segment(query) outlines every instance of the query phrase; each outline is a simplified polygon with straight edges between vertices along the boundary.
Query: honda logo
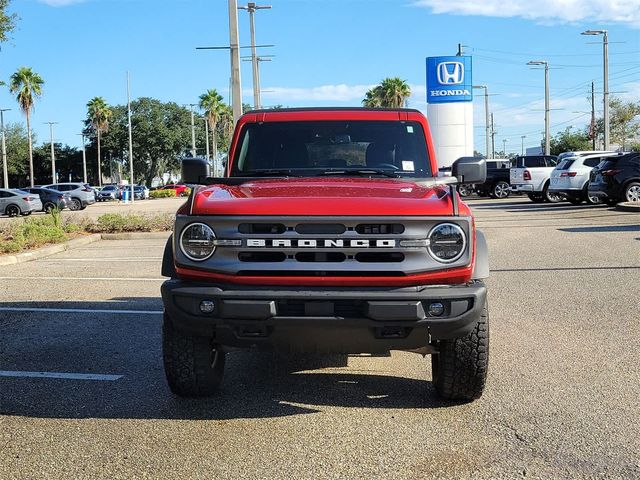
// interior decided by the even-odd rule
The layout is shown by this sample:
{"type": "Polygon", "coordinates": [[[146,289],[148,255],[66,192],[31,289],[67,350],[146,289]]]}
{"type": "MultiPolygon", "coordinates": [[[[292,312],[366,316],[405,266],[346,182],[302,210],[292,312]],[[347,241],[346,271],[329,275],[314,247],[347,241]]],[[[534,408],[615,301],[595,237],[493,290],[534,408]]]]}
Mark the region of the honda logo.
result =
{"type": "Polygon", "coordinates": [[[443,62],[438,64],[437,69],[437,76],[438,82],[442,85],[453,85],[462,84],[464,80],[464,65],[460,62],[443,62]]]}

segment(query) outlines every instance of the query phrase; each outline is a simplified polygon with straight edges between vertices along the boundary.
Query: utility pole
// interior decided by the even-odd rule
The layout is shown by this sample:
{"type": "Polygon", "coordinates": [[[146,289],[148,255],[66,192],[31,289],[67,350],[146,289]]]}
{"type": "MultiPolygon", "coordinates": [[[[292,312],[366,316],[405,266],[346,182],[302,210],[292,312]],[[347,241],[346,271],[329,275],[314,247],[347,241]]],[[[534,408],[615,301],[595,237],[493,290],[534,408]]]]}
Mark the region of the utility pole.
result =
{"type": "Polygon", "coordinates": [[[88,183],[87,180],[86,156],[85,137],[85,133],[81,133],[77,135],[80,135],[82,139],[82,145],[83,165],[83,183],[88,183]]]}
{"type": "Polygon", "coordinates": [[[524,156],[524,140],[526,137],[526,135],[521,135],[521,155],[524,156]]]}
{"type": "Polygon", "coordinates": [[[549,86],[549,66],[548,61],[537,60],[539,61],[529,61],[526,65],[543,65],[545,72],[545,148],[544,154],[549,156],[550,152],[550,109],[549,86]]]}
{"type": "MultiPolygon", "coordinates": [[[[254,77],[256,80],[254,85],[257,90],[259,94],[261,94],[260,65],[261,61],[262,62],[272,61],[270,60],[272,59],[267,57],[273,57],[273,55],[269,55],[265,56],[258,56],[256,60],[257,60],[257,65],[258,67],[256,71],[256,76],[254,77]]],[[[246,58],[242,57],[242,61],[252,61],[252,57],[246,58]]],[[[259,106],[253,108],[262,108],[261,102],[261,98],[260,101],[259,106]]]]}
{"type": "Polygon", "coordinates": [[[133,204],[135,200],[134,178],[133,159],[132,131],[132,121],[131,106],[130,83],[130,78],[128,70],[127,73],[127,98],[128,120],[129,159],[130,173],[130,179],[131,197],[130,199],[133,204]]]}
{"type": "Polygon", "coordinates": [[[56,122],[45,122],[45,124],[48,124],[50,128],[50,151],[52,170],[52,183],[56,183],[57,181],[56,171],[55,158],[54,144],[53,137],[53,125],[59,124],[56,122]]]}
{"type": "Polygon", "coordinates": [[[209,122],[207,118],[203,118],[205,125],[206,153],[206,157],[208,161],[211,161],[210,157],[209,138],[209,122]]]}
{"type": "Polygon", "coordinates": [[[494,115],[495,114],[491,113],[491,157],[489,158],[495,158],[495,136],[496,134],[494,122],[494,115]]]}
{"type": "Polygon", "coordinates": [[[597,134],[596,130],[595,107],[595,85],[593,80],[591,83],[591,117],[590,134],[592,138],[592,148],[595,152],[596,148],[596,140],[597,134]]]}
{"type": "Polygon", "coordinates": [[[608,57],[608,30],[588,30],[581,33],[583,35],[603,35],[603,103],[604,113],[603,111],[604,121],[604,150],[609,150],[610,146],[610,129],[609,106],[608,57]]]}
{"type": "Polygon", "coordinates": [[[490,125],[489,114],[488,91],[488,85],[480,85],[478,86],[473,86],[473,88],[478,89],[484,89],[484,99],[485,121],[485,157],[489,159],[490,149],[490,125]]]}
{"type": "Polygon", "coordinates": [[[192,157],[196,157],[197,154],[196,141],[195,124],[194,107],[199,106],[196,104],[189,104],[191,111],[191,127],[192,143],[192,147],[191,151],[192,157]]]}
{"type": "Polygon", "coordinates": [[[242,101],[241,82],[240,61],[239,42],[237,4],[237,0],[229,0],[228,5],[229,11],[230,59],[232,83],[232,104],[234,123],[237,123],[242,114],[242,101]]]}
{"type": "Polygon", "coordinates": [[[507,140],[506,138],[502,140],[503,144],[503,154],[506,158],[506,144],[508,140],[508,138],[507,140]]]}
{"type": "Polygon", "coordinates": [[[245,6],[238,7],[239,10],[244,10],[248,11],[250,19],[251,49],[252,53],[251,55],[253,75],[253,79],[254,109],[259,109],[261,106],[260,90],[259,85],[258,59],[256,50],[255,27],[255,14],[256,10],[267,9],[271,9],[271,5],[262,6],[256,5],[256,2],[247,2],[249,3],[245,6]]]}
{"type": "Polygon", "coordinates": [[[6,149],[6,137],[4,125],[4,112],[12,110],[10,109],[0,109],[0,118],[1,140],[2,151],[3,171],[3,184],[4,188],[9,189],[8,174],[7,154],[6,149]]]}

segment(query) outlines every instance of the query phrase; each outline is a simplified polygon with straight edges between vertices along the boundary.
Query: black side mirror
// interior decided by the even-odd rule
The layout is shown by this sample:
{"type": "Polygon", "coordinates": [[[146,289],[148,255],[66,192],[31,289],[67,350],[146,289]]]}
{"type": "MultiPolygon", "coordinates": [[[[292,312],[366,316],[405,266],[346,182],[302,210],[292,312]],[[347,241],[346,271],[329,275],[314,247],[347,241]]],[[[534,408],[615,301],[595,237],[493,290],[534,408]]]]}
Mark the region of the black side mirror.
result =
{"type": "Polygon", "coordinates": [[[181,168],[182,172],[182,183],[200,185],[205,183],[206,178],[210,176],[210,167],[208,162],[205,158],[186,158],[182,159],[182,164],[181,168]]]}
{"type": "Polygon", "coordinates": [[[478,184],[486,182],[486,161],[484,158],[476,157],[461,157],[452,164],[452,176],[458,178],[458,183],[473,184],[478,184]]]}

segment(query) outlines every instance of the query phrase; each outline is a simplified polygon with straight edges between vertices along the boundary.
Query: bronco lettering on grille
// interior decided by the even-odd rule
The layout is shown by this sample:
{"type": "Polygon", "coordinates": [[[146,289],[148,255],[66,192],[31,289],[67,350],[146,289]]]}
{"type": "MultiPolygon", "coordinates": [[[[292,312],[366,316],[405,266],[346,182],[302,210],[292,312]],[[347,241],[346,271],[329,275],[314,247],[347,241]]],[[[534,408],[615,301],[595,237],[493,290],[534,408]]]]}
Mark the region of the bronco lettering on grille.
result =
{"type": "Polygon", "coordinates": [[[346,240],[342,239],[246,239],[246,247],[253,248],[395,248],[397,245],[397,241],[393,239],[381,239],[377,240],[361,239],[346,240]]]}

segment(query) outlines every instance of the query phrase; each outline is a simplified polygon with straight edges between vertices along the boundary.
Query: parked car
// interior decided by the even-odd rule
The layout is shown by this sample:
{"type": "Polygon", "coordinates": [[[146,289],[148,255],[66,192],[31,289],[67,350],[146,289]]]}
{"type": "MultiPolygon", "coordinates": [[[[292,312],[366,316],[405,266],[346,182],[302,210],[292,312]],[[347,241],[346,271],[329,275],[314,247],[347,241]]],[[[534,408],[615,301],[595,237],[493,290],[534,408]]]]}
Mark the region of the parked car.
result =
{"type": "Polygon", "coordinates": [[[68,207],[71,200],[69,195],[55,190],[42,187],[27,188],[23,188],[22,190],[31,194],[38,195],[42,203],[42,211],[49,213],[52,210],[56,208],[62,210],[68,207]]]}
{"type": "Polygon", "coordinates": [[[146,186],[142,185],[135,185],[134,188],[134,192],[135,198],[136,200],[140,200],[149,199],[150,194],[149,190],[146,186]]]}
{"type": "Polygon", "coordinates": [[[550,155],[537,155],[533,156],[518,156],[515,160],[514,165],[510,170],[510,182],[512,191],[521,192],[526,193],[531,200],[536,203],[547,201],[552,203],[556,203],[562,200],[562,196],[549,191],[550,179],[551,173],[557,165],[557,157],[550,155]]]}
{"type": "Polygon", "coordinates": [[[590,182],[588,190],[589,195],[597,196],[609,204],[614,205],[619,202],[623,201],[634,202],[640,202],[640,153],[631,153],[618,156],[607,157],[596,167],[591,171],[590,182]]]}
{"type": "Polygon", "coordinates": [[[188,187],[187,185],[181,184],[168,184],[158,189],[163,190],[171,189],[176,191],[176,196],[183,196],[185,195],[185,191],[188,187]]]}
{"type": "Polygon", "coordinates": [[[71,199],[69,203],[69,210],[83,210],[89,205],[94,204],[96,200],[94,191],[89,184],[81,183],[58,183],[56,184],[45,185],[44,187],[67,193],[71,199]]]}
{"type": "Polygon", "coordinates": [[[510,160],[506,159],[492,159],[486,161],[487,171],[486,181],[482,184],[474,185],[479,196],[489,196],[493,198],[506,198],[511,194],[510,183],[510,168],[512,164],[510,160]]]}
{"type": "Polygon", "coordinates": [[[29,215],[35,211],[40,211],[43,207],[42,203],[38,195],[35,195],[25,191],[17,189],[0,189],[0,214],[4,214],[11,217],[15,217],[21,215],[25,216],[29,215]]]}
{"type": "Polygon", "coordinates": [[[570,203],[578,205],[585,201],[591,204],[596,204],[600,202],[599,196],[589,196],[588,191],[591,170],[606,158],[617,154],[614,152],[600,153],[586,152],[576,152],[568,156],[563,156],[556,167],[551,173],[549,191],[553,192],[567,198],[570,203]]]}
{"type": "Polygon", "coordinates": [[[99,191],[98,201],[109,201],[119,199],[119,188],[115,185],[106,185],[99,191]]]}

